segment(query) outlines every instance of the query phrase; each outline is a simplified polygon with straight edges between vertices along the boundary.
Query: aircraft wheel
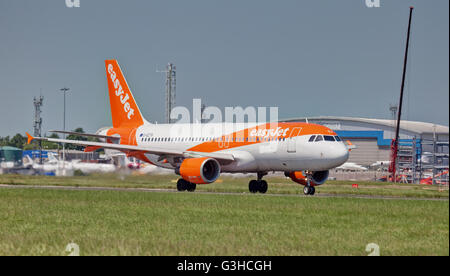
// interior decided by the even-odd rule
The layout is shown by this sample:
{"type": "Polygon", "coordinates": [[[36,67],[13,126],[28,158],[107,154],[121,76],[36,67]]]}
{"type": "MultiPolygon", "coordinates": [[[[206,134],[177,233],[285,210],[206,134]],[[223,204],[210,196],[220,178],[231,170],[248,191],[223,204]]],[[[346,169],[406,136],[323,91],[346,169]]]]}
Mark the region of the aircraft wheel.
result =
{"type": "Polygon", "coordinates": [[[194,183],[187,182],[187,191],[192,192],[194,192],[196,188],[196,184],[194,183]]]}
{"type": "Polygon", "coordinates": [[[260,182],[259,180],[258,190],[259,192],[264,194],[265,193],[266,193],[268,189],[268,185],[266,181],[265,180],[261,180],[260,182]]]}
{"type": "Polygon", "coordinates": [[[305,186],[303,190],[303,191],[305,195],[309,195],[310,193],[311,187],[307,186],[305,186]]]}
{"type": "Polygon", "coordinates": [[[188,185],[187,186],[187,181],[183,180],[185,179],[180,178],[179,180],[178,178],[177,185],[177,190],[180,191],[184,191],[186,190],[188,185]]]}
{"type": "Polygon", "coordinates": [[[249,183],[249,191],[252,193],[256,193],[258,190],[258,186],[259,186],[257,181],[255,180],[251,180],[249,183]]]}
{"type": "Polygon", "coordinates": [[[314,195],[315,191],[315,187],[310,187],[310,192],[309,193],[310,195],[314,195]]]}

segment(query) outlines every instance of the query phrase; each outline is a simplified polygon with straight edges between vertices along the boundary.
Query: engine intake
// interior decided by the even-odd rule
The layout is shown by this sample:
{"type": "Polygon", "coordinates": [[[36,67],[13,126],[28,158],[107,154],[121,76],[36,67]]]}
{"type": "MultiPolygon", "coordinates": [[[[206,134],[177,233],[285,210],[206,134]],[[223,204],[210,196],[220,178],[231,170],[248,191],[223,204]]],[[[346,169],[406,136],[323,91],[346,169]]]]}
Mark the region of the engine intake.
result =
{"type": "Polygon", "coordinates": [[[192,183],[201,184],[208,184],[216,181],[220,174],[220,165],[217,160],[207,157],[203,157],[199,158],[188,158],[183,160],[179,169],[179,173],[183,179],[192,183]]]}
{"type": "MultiPolygon", "coordinates": [[[[328,170],[324,171],[319,171],[313,172],[311,179],[311,186],[317,186],[322,184],[325,183],[328,178],[329,174],[328,170]]],[[[307,180],[305,175],[304,175],[302,171],[296,171],[292,172],[286,172],[285,175],[291,178],[293,181],[302,185],[306,185],[307,184],[307,180]]]]}

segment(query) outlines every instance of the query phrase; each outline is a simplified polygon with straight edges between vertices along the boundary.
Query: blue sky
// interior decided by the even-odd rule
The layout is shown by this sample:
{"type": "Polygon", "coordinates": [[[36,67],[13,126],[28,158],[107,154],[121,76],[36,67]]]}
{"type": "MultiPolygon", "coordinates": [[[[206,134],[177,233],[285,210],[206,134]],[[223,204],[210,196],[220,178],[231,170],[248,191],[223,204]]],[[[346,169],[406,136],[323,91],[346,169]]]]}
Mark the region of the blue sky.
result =
{"type": "Polygon", "coordinates": [[[162,122],[164,118],[164,75],[156,72],[170,62],[177,66],[177,105],[192,107],[192,98],[201,98],[204,103],[222,108],[226,106],[279,106],[279,118],[326,115],[384,118],[390,118],[389,104],[398,103],[409,6],[414,6],[410,56],[404,105],[403,119],[431,122],[445,125],[449,125],[449,0],[399,0],[393,1],[381,0],[381,8],[367,8],[364,0],[280,0],[221,0],[168,0],[142,1],[80,0],[80,8],[67,8],[64,0],[33,1],[19,0],[0,0],[0,136],[32,131],[33,109],[33,96],[44,95],[43,118],[43,131],[62,128],[63,98],[59,89],[67,85],[71,90],[67,98],[67,130],[81,126],[90,133],[103,126],[111,125],[104,60],[114,58],[118,60],[143,114],[148,120],[162,122]]]}

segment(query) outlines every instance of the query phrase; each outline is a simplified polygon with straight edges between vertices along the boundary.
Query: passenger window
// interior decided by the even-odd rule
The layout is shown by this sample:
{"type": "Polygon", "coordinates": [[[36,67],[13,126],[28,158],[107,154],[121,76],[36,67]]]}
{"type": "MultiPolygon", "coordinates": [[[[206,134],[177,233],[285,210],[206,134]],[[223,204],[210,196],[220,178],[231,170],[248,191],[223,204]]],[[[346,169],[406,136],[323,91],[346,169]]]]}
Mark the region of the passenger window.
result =
{"type": "Polygon", "coordinates": [[[315,138],[315,142],[322,141],[323,141],[323,136],[321,135],[317,135],[316,140],[315,138]]]}
{"type": "Polygon", "coordinates": [[[309,140],[309,142],[313,142],[316,136],[317,135],[312,135],[309,140]]]}
{"type": "Polygon", "coordinates": [[[331,136],[325,135],[324,137],[325,141],[330,141],[334,142],[335,140],[333,136],[331,136]]]}

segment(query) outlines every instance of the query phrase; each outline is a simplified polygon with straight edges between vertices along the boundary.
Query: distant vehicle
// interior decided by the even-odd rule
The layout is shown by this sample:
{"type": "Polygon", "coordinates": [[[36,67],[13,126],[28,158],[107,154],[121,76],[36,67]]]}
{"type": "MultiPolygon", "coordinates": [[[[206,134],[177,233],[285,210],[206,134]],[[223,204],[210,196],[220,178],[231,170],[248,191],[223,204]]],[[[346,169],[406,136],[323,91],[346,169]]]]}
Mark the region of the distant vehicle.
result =
{"type": "MultiPolygon", "coordinates": [[[[271,171],[282,171],[294,181],[305,186],[303,192],[310,195],[315,194],[315,186],[323,184],[328,178],[329,170],[345,163],[349,156],[349,149],[333,130],[321,125],[300,122],[278,123],[251,123],[189,124],[153,124],[144,119],[116,60],[105,60],[113,128],[104,129],[100,134],[75,134],[100,138],[105,142],[99,142],[33,137],[27,133],[29,142],[34,139],[85,146],[85,151],[91,151],[101,148],[119,150],[142,161],[164,168],[170,169],[181,176],[177,183],[177,190],[182,191],[194,191],[197,184],[207,184],[215,182],[222,172],[239,173],[257,173],[257,179],[249,181],[249,190],[253,193],[265,193],[268,188],[267,182],[261,178],[271,171]],[[216,131],[213,136],[208,133],[211,128],[216,131]],[[175,128],[184,131],[178,132],[174,131],[175,128]]],[[[54,131],[60,133],[73,134],[67,131],[54,131]]]]}
{"type": "Polygon", "coordinates": [[[432,153],[430,152],[423,152],[423,153],[418,161],[423,164],[431,164],[433,161],[432,153]]]}
{"type": "Polygon", "coordinates": [[[11,161],[3,161],[5,162],[0,162],[0,168],[5,169],[10,169],[16,167],[16,163],[11,161]]]}
{"type": "MultiPolygon", "coordinates": [[[[448,177],[443,179],[440,177],[445,176],[447,176],[449,171],[447,169],[446,171],[442,171],[441,173],[435,175],[435,183],[437,184],[441,184],[448,185],[448,177]]],[[[432,185],[433,183],[433,177],[432,175],[421,179],[420,182],[420,184],[427,185],[432,185]]]]}

